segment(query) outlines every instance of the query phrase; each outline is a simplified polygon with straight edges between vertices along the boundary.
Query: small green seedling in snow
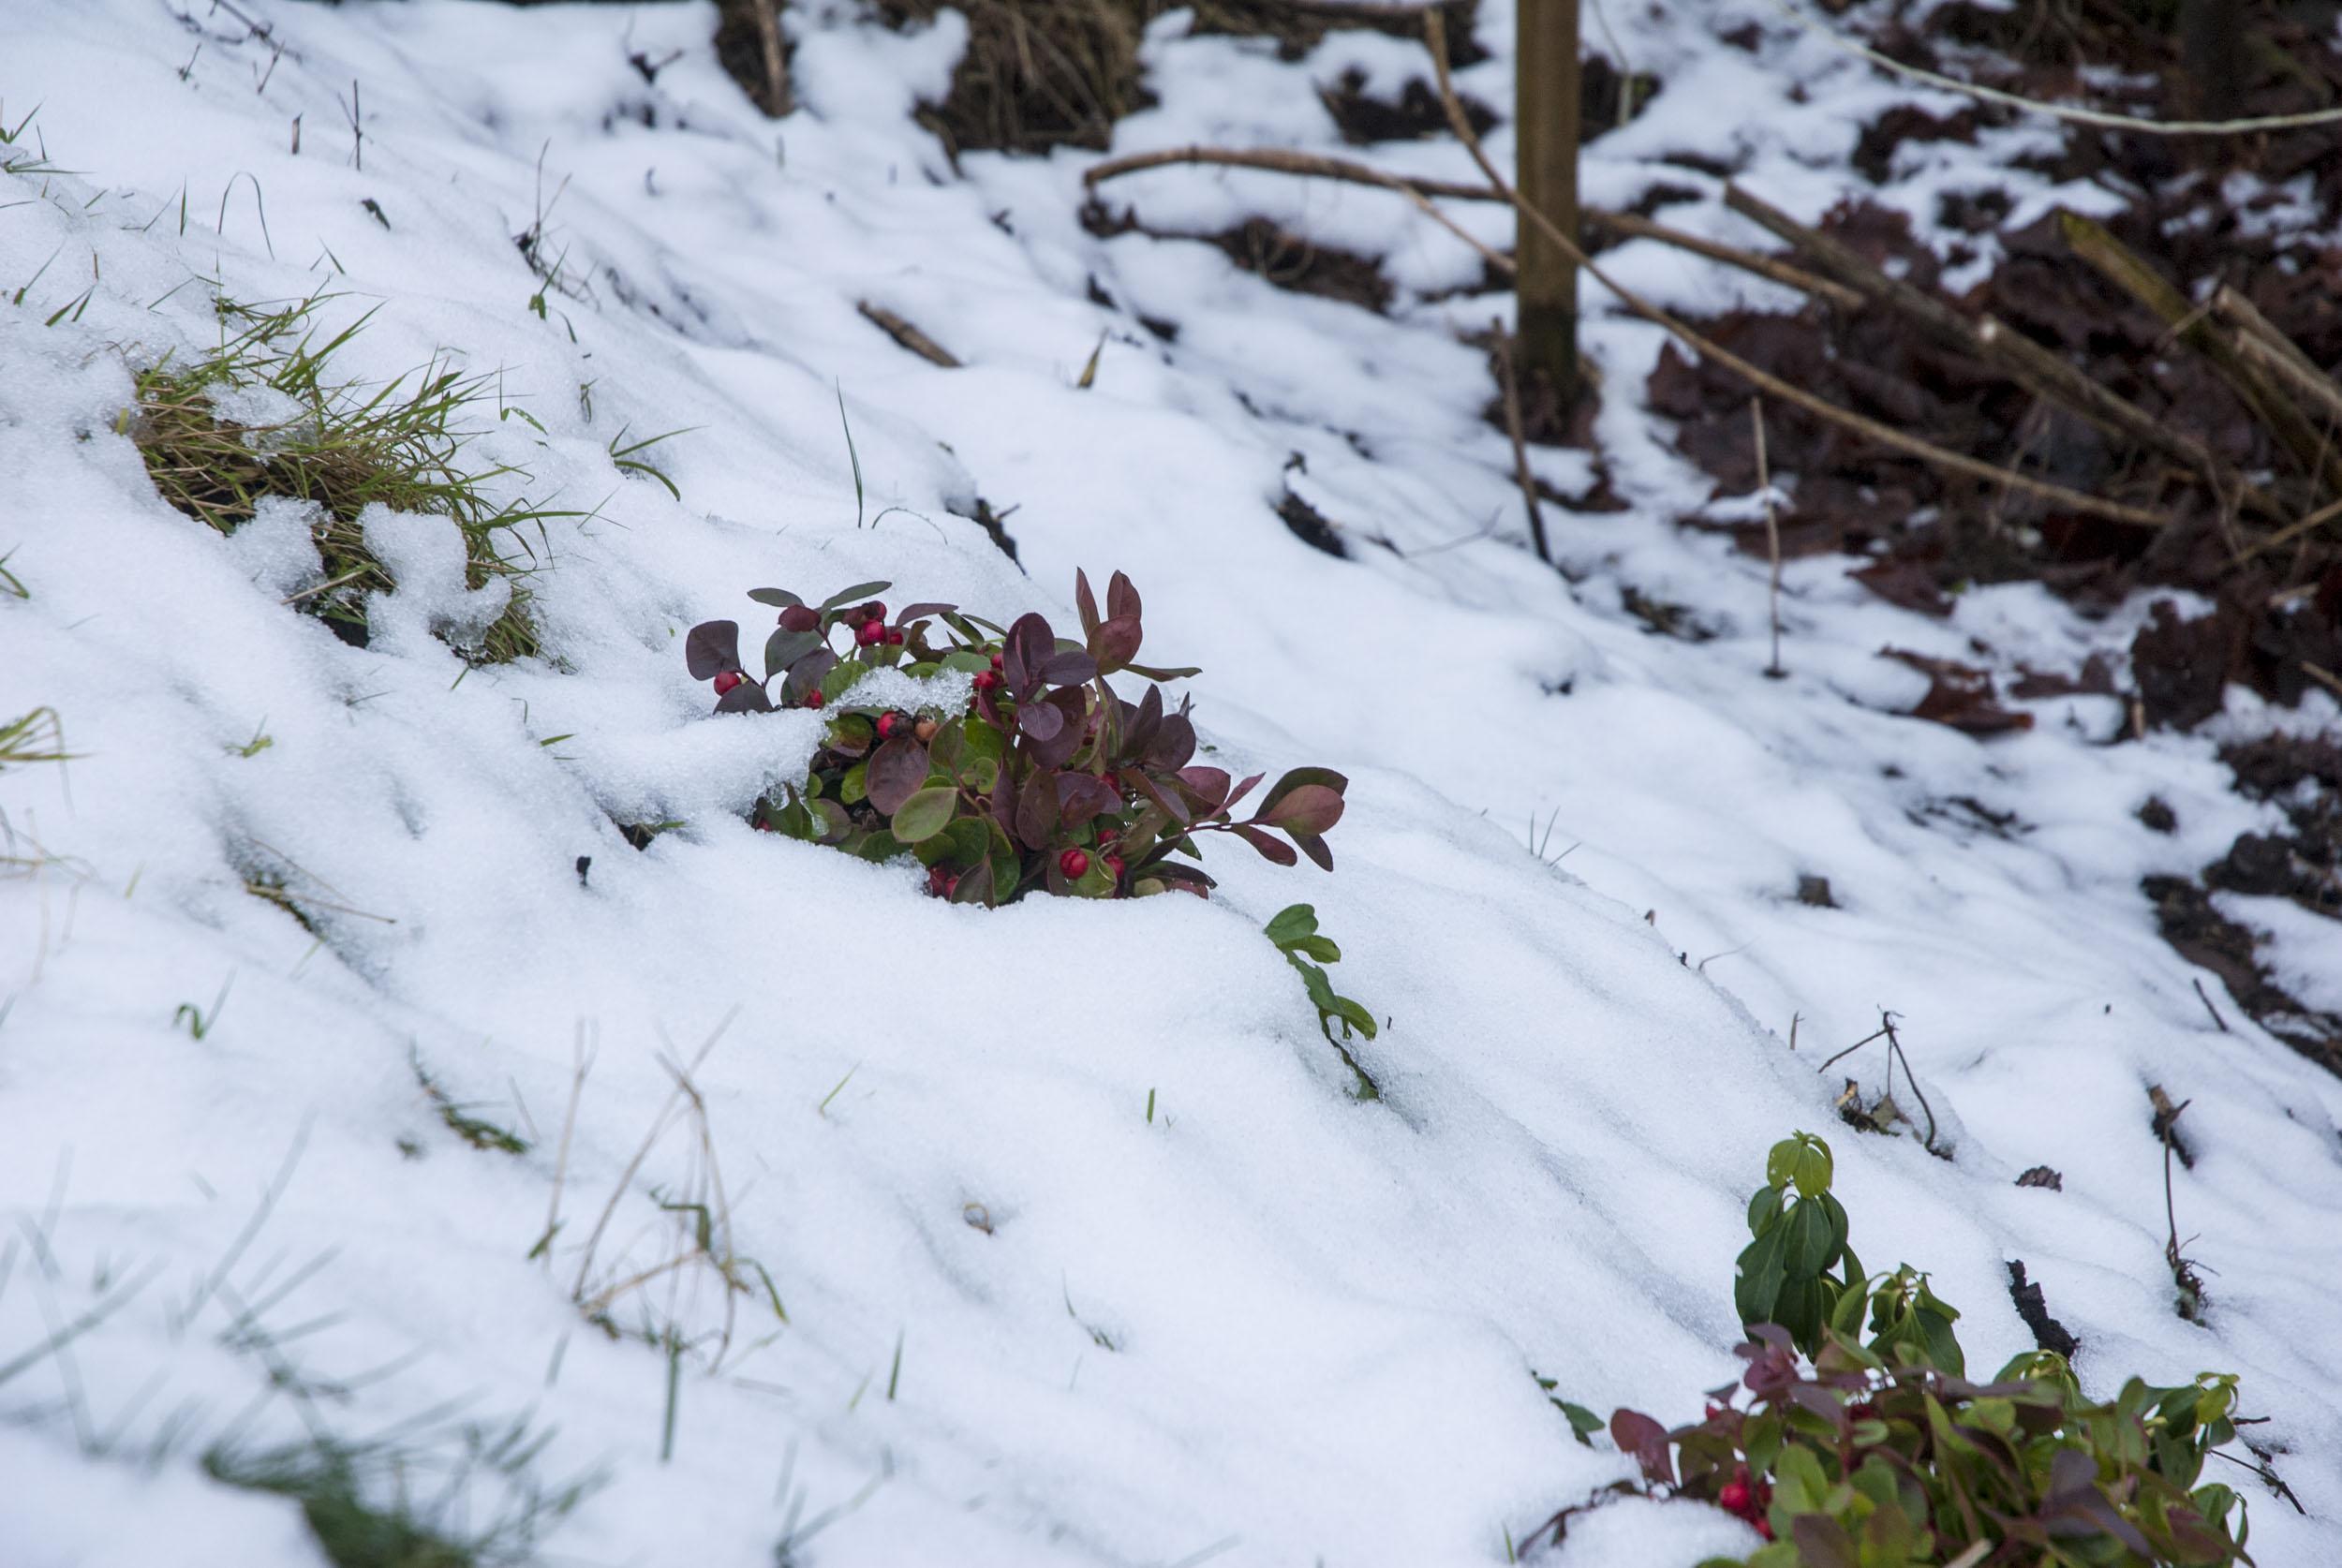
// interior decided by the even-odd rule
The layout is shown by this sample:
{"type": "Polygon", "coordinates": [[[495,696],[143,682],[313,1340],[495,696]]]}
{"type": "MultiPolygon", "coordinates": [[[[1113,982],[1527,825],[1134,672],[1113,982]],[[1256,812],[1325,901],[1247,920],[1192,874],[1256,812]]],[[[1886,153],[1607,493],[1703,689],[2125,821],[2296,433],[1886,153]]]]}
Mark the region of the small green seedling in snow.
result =
{"type": "Polygon", "coordinates": [[[1312,905],[1297,904],[1284,909],[1266,925],[1266,933],[1303,978],[1310,998],[1319,1013],[1322,1033],[1359,1080],[1358,1099],[1379,1099],[1379,1087],[1343,1043],[1357,1033],[1371,1041],[1379,1031],[1373,1016],[1361,1003],[1334,992],[1325,964],[1340,961],[1341,950],[1329,939],[1318,934],[1317,918],[1312,905]],[[1339,1022],[1342,1036],[1337,1040],[1332,1028],[1339,1022]]]}

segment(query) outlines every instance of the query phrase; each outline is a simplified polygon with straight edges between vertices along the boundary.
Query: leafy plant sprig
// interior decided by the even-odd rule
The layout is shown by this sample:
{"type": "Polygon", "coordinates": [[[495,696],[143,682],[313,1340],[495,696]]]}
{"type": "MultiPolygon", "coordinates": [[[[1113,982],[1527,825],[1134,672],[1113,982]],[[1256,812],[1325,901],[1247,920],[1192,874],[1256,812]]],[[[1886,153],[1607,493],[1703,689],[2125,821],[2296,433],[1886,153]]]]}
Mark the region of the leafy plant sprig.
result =
{"type": "Polygon", "coordinates": [[[1319,933],[1316,913],[1310,904],[1290,905],[1267,924],[1266,934],[1302,976],[1310,999],[1318,1012],[1322,1033],[1358,1080],[1360,1100],[1379,1099],[1379,1087],[1342,1043],[1357,1033],[1371,1041],[1379,1031],[1372,1014],[1361,1003],[1334,992],[1325,965],[1341,960],[1340,946],[1319,933]],[[1341,1038],[1337,1040],[1333,1031],[1336,1022],[1341,1026],[1341,1038]]]}
{"type": "Polygon", "coordinates": [[[1005,628],[939,602],[913,603],[888,618],[883,582],[858,584],[813,604],[782,588],[753,589],[749,598],[780,612],[763,652],[763,678],[751,678],[740,661],[738,624],[713,620],[691,629],[684,651],[692,676],[714,683],[718,713],[829,708],[831,717],[804,782],[758,806],[758,826],[880,861],[909,850],[927,867],[934,895],[997,908],[1036,888],[1083,897],[1147,895],[1176,887],[1204,895],[1215,882],[1195,865],[1201,834],[1233,833],[1271,861],[1291,866],[1302,854],[1331,870],[1324,836],[1341,817],[1346,778],[1325,768],[1291,769],[1266,791],[1253,816],[1238,821],[1233,811],[1262,781],[1192,762],[1197,743],[1187,703],[1169,712],[1152,683],[1135,704],[1122,699],[1106,677],[1126,672],[1155,684],[1199,672],[1140,664],[1142,600],[1128,577],[1114,574],[1103,615],[1085,573],[1075,576],[1083,641],[1059,638],[1045,617],[1030,613],[1005,628]],[[968,698],[912,710],[852,702],[850,693],[872,672],[889,667],[924,679],[958,672],[971,677],[968,698]]]}
{"type": "MultiPolygon", "coordinates": [[[[1907,1265],[1873,1285],[1845,1250],[1843,1211],[1828,1197],[1831,1160],[1824,1141],[1802,1132],[1774,1146],[1751,1220],[1761,1247],[1769,1235],[1813,1265],[1795,1274],[1820,1295],[1831,1263],[1845,1263],[1810,1359],[1787,1324],[1756,1321],[1737,1354],[1748,1366],[1739,1382],[1711,1391],[1703,1420],[1670,1429],[1639,1411],[1616,1411],[1609,1432],[1640,1467],[1643,1492],[1708,1501],[1746,1520],[1766,1544],[1744,1559],[1712,1558],[1700,1568],[2223,1568],[2250,1561],[2243,1501],[2229,1486],[2201,1479],[2208,1456],[2236,1437],[2236,1378],[2207,1372],[2187,1384],[2161,1388],[2132,1377],[2111,1402],[2086,1399],[2065,1357],[2044,1350],[2014,1357],[1987,1384],[1969,1382],[1952,1325],[1958,1317],[1907,1265]],[[1868,1343],[1855,1333],[1868,1316],[1868,1343]]],[[[1581,1504],[1548,1521],[1556,1540],[1581,1504]]]]}

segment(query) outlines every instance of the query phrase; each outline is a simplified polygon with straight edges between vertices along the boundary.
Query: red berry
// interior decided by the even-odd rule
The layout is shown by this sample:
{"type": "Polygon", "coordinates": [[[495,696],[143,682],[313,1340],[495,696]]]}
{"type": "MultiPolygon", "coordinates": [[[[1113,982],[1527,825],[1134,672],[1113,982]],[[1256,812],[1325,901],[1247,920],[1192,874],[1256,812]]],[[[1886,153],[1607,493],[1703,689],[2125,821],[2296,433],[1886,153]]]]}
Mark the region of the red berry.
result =
{"type": "Polygon", "coordinates": [[[857,613],[865,622],[876,622],[882,623],[886,614],[886,607],[882,602],[874,600],[863,604],[857,613]]]}
{"type": "Polygon", "coordinates": [[[808,690],[801,701],[804,707],[814,709],[822,707],[825,700],[824,695],[820,688],[816,687],[808,690]]]}
{"type": "Polygon", "coordinates": [[[1090,865],[1090,857],[1084,850],[1072,848],[1063,851],[1059,860],[1059,869],[1070,880],[1078,880],[1086,874],[1090,865]]]}
{"type": "Polygon", "coordinates": [[[997,670],[1001,668],[1003,663],[1003,655],[999,651],[992,651],[989,656],[989,661],[993,669],[997,670]]]}
{"type": "Polygon", "coordinates": [[[742,683],[745,677],[742,672],[728,669],[717,674],[714,679],[714,688],[719,697],[728,693],[742,683]]]}
{"type": "Polygon", "coordinates": [[[1750,1521],[1763,1539],[1771,1543],[1774,1538],[1774,1531],[1769,1521],[1761,1516],[1750,1521]]]}
{"type": "Polygon", "coordinates": [[[979,690],[992,690],[1001,684],[1001,676],[993,670],[977,673],[973,679],[973,687],[979,690]]]}
{"type": "Polygon", "coordinates": [[[1706,1405],[1704,1418],[1708,1421],[1713,1421],[1727,1413],[1726,1407],[1711,1402],[1706,1405]]]}
{"type": "Polygon", "coordinates": [[[886,629],[881,621],[864,621],[856,632],[855,640],[858,644],[866,647],[883,643],[886,640],[886,629]]]}
{"type": "Polygon", "coordinates": [[[944,887],[944,895],[947,899],[955,895],[961,880],[960,876],[953,875],[947,879],[944,887]]]}
{"type": "Polygon", "coordinates": [[[1717,1500],[1720,1506],[1728,1511],[1737,1514],[1745,1514],[1753,1499],[1749,1487],[1738,1480],[1726,1485],[1721,1490],[1717,1500]]]}
{"type": "Polygon", "coordinates": [[[1118,854],[1109,853],[1105,858],[1105,862],[1112,875],[1118,883],[1123,879],[1126,871],[1126,865],[1123,859],[1118,854]]]}
{"type": "Polygon", "coordinates": [[[877,736],[882,740],[892,738],[903,722],[903,716],[893,712],[889,712],[880,716],[874,726],[877,736]]]}
{"type": "Polygon", "coordinates": [[[884,640],[887,645],[898,646],[903,644],[906,640],[905,633],[900,628],[887,629],[884,640]]]}

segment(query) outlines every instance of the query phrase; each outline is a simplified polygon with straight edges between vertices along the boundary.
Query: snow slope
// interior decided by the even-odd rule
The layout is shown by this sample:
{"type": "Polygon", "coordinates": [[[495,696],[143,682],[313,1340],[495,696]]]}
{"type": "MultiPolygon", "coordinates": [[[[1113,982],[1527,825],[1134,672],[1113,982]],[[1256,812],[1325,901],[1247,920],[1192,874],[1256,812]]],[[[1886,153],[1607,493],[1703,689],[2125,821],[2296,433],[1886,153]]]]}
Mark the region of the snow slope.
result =
{"type": "MultiPolygon", "coordinates": [[[[1871,599],[1828,559],[1789,568],[1786,681],[1768,681],[1762,569],[1669,521],[1708,500],[1634,396],[1659,347],[1650,329],[1605,315],[1588,330],[1624,513],[1555,516],[1564,577],[1529,556],[1473,330],[1507,300],[1422,297],[1476,278],[1472,253],[1382,193],[1183,170],[1110,188],[1158,228],[1208,230],[1256,213],[1386,259],[1405,292],[1390,318],[1276,290],[1204,244],[1085,232],[1077,157],[946,161],[907,111],[946,81],[960,33],[887,34],[838,5],[793,7],[800,111],[764,121],[714,65],[706,7],[267,3],[192,14],[141,0],[0,0],[0,99],[72,174],[0,176],[0,549],[31,597],[0,600],[0,717],[52,703],[77,761],[0,776],[19,867],[0,881],[0,1368],[94,1309],[103,1320],[0,1384],[0,1563],[275,1566],[319,1561],[291,1501],[206,1479],[207,1446],[393,1434],[427,1492],[467,1422],[552,1428],[536,1474],[605,1480],[545,1544],[553,1561],[726,1564],[1472,1564],[1626,1467],[1576,1442],[1532,1372],[1582,1403],[1681,1415],[1733,1370],[1729,1274],[1765,1147],[1794,1127],[1831,1132],[1863,1256],[1931,1268],[1983,1367],[2028,1346],[2004,1272],[2019,1257],[2083,1344],[2086,1385],[2233,1369],[2305,1516],[2245,1479],[2263,1568],[2342,1560],[2342,1087],[2238,1016],[2218,1031],[2136,891],[2142,873],[2193,870],[2254,822],[2202,734],[2111,747],[2112,703],[2044,702],[2035,731],[1985,744],[1902,716],[1926,684],[1880,646],[2071,669],[2145,614],[2088,627],[2035,588],[1985,589],[1934,624],[1871,599]],[[1354,780],[1332,877],[1212,855],[1220,897],[967,910],[925,898],[916,874],[752,833],[737,815],[809,752],[809,716],[708,719],[679,639],[765,583],[823,594],[870,577],[997,615],[1067,609],[1074,569],[1128,570],[1147,596],[1149,655],[1192,664],[1200,729],[1226,766],[1334,765],[1354,780]],[[336,322],[379,306],[344,368],[384,379],[449,352],[533,418],[484,419],[474,451],[593,521],[554,528],[536,589],[552,659],[468,673],[426,629],[458,591],[418,566],[359,651],[278,602],[304,565],[283,529],[223,540],[161,503],[117,422],[135,365],[214,341],[210,296],[288,301],[324,288],[336,322]],[[1304,898],[1344,949],[1336,983],[1393,1022],[1363,1054],[1386,1099],[1359,1104],[1260,923],[1304,898]],[[1957,1159],[1839,1127],[1830,1104],[1887,1006],[1957,1159]],[[697,1265],[615,1294],[611,1339],[573,1305],[673,1257],[715,1151],[734,1246],[772,1281],[732,1298],[697,1265]],[[2212,1299],[2206,1327],[2172,1314],[2150,1083],[2190,1103],[2173,1204],[2212,1299]],[[450,1098],[531,1141],[522,1157],[465,1146],[417,1084],[417,1061],[450,1098]],[[855,311],[867,299],[917,321],[968,362],[946,372],[901,351],[855,311]],[[1287,482],[1345,528],[1351,560],[1312,552],[1272,511],[1287,482]],[[1623,587],[1692,607],[1712,640],[1656,639],[1622,606],[1623,587]],[[685,429],[654,453],[683,496],[611,466],[613,438],[685,429]],[[575,292],[545,295],[512,239],[538,221],[575,292]],[[969,518],[1009,505],[1025,576],[969,518]],[[318,937],[242,886],[281,877],[318,937]],[[676,1062],[704,1097],[705,1132],[672,1109],[676,1062]],[[614,822],[684,821],[637,853],[614,822]],[[2133,820],[2150,793],[2177,811],[2172,838],[2133,820]],[[1799,903],[1800,876],[1827,876],[1841,909],[1799,903]]],[[[1589,194],[1626,201],[1684,153],[1727,156],[1775,200],[1818,211],[1862,118],[1909,94],[1794,33],[1746,54],[1714,40],[1771,7],[1726,2],[1613,17],[1632,64],[1668,82],[1652,112],[1594,149],[1589,194]]],[[[1250,40],[1186,37],[1169,18],[1149,45],[1159,106],[1122,126],[1118,151],[1191,141],[1337,146],[1307,80],[1420,71],[1413,45],[1340,33],[1297,65],[1250,40]]],[[[1755,1543],[1712,1509],[1632,1504],[1577,1526],[1563,1562],[1674,1565],[1755,1543]]],[[[1663,301],[1713,302],[1750,286],[1645,246],[1614,262],[1663,301]]],[[[2281,720],[2237,703],[2222,726],[2335,723],[2327,700],[2281,720]]],[[[1461,178],[1461,152],[1426,142],[1392,161],[1461,178]]],[[[1538,455],[1557,486],[1585,488],[1583,454],[1538,455]]],[[[2300,946],[2303,974],[2342,986],[2342,960],[2300,946]]],[[[1503,102],[1502,52],[1464,81],[1503,102]]],[[[475,1469],[475,1523],[509,1501],[475,1469]]]]}

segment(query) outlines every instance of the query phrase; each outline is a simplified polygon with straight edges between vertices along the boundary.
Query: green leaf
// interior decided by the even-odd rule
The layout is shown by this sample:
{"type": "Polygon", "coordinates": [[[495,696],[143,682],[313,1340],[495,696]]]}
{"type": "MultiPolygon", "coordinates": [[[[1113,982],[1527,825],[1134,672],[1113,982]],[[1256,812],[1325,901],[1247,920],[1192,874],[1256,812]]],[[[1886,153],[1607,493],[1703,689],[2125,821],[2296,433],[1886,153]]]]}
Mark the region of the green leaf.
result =
{"type": "Polygon", "coordinates": [[[1554,1397],[1549,1400],[1564,1414],[1578,1442],[1588,1447],[1593,1447],[1592,1435],[1604,1429],[1605,1422],[1590,1409],[1575,1402],[1554,1397]]]}
{"type": "Polygon", "coordinates": [[[971,673],[979,673],[991,668],[988,655],[961,648],[946,653],[939,662],[943,670],[971,673]]]}
{"type": "Polygon", "coordinates": [[[1273,944],[1283,947],[1298,939],[1315,934],[1318,923],[1313,907],[1306,903],[1288,906],[1270,920],[1264,930],[1273,944]]]}
{"type": "Polygon", "coordinates": [[[1735,1306],[1744,1325],[1777,1321],[1774,1314],[1786,1276],[1784,1263],[1786,1237],[1783,1227],[1774,1224],[1758,1235],[1738,1258],[1734,1291],[1735,1306]]]}
{"type": "Polygon", "coordinates": [[[1747,1210],[1747,1223],[1752,1235],[1757,1235],[1779,1220],[1783,1207],[1782,1191],[1778,1186],[1767,1185],[1756,1190],[1750,1200],[1747,1210]]]}
{"type": "Polygon", "coordinates": [[[1808,1136],[1796,1160],[1793,1179],[1801,1194],[1808,1198],[1817,1198],[1828,1192],[1832,1181],[1834,1163],[1829,1146],[1820,1139],[1808,1136]]]}
{"type": "Polygon", "coordinates": [[[904,845],[917,844],[942,831],[953,820],[958,805],[957,792],[950,787],[931,787],[914,791],[893,815],[890,825],[894,836],[904,845]]]}
{"type": "Polygon", "coordinates": [[[1796,1166],[1797,1158],[1801,1148],[1799,1135],[1777,1142],[1769,1151],[1766,1167],[1766,1182],[1773,1188],[1786,1190],[1790,1184],[1796,1166]]]}
{"type": "Polygon", "coordinates": [[[1790,1210],[1782,1228],[1785,1235],[1784,1269],[1787,1278],[1794,1281],[1817,1280],[1834,1260],[1830,1218],[1817,1202],[1802,1201],[1790,1210]]]}
{"type": "Polygon", "coordinates": [[[838,793],[840,801],[847,806],[857,804],[867,798],[867,779],[868,764],[862,762],[848,769],[841,778],[838,793]]]}

